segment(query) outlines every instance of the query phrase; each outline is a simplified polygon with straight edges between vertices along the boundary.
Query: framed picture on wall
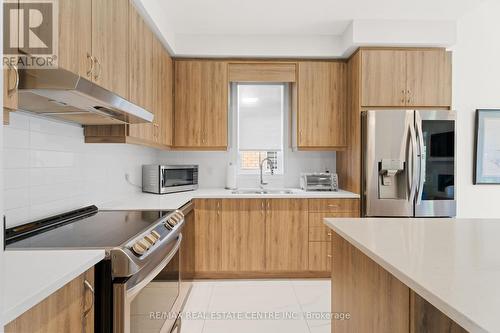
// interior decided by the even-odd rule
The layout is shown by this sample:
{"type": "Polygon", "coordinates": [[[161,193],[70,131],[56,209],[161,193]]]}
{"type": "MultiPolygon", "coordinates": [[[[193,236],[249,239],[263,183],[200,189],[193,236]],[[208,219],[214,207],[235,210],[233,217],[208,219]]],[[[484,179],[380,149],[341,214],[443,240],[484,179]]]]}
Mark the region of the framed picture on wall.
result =
{"type": "Polygon", "coordinates": [[[477,109],[476,114],[475,141],[475,158],[473,184],[500,184],[500,109],[477,109]]]}

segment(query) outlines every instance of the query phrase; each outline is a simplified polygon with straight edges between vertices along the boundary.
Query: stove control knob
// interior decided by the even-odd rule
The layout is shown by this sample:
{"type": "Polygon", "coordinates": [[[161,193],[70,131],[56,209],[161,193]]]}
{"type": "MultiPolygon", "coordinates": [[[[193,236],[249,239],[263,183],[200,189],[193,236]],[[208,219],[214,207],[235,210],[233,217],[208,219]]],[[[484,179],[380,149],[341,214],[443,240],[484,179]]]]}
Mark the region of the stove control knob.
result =
{"type": "Polygon", "coordinates": [[[132,249],[137,255],[141,255],[145,253],[147,249],[139,242],[138,242],[133,245],[132,249]]]}
{"type": "Polygon", "coordinates": [[[164,223],[165,228],[169,230],[173,229],[172,228],[172,227],[169,222],[169,220],[166,220],[164,223]]]}
{"type": "Polygon", "coordinates": [[[157,239],[151,234],[144,236],[144,240],[145,240],[152,245],[156,243],[157,239]]]}
{"type": "Polygon", "coordinates": [[[139,243],[148,250],[153,244],[149,242],[146,238],[144,238],[140,240],[139,239],[139,243]]]}
{"type": "Polygon", "coordinates": [[[162,237],[161,236],[157,231],[153,230],[151,234],[156,240],[158,240],[162,237]]]}

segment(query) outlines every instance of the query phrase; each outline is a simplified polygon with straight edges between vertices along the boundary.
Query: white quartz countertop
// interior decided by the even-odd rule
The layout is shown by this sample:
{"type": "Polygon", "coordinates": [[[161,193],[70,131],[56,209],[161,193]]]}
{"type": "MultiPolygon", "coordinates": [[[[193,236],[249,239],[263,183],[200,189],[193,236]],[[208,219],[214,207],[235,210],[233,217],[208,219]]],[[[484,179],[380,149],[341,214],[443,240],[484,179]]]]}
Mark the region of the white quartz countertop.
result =
{"type": "Polygon", "coordinates": [[[476,219],[426,219],[340,218],[338,219],[325,219],[325,224],[433,305],[470,332],[500,332],[500,220],[476,219]]]}
{"type": "Polygon", "coordinates": [[[98,209],[105,210],[158,210],[162,209],[167,210],[178,209],[193,199],[198,198],[202,198],[206,199],[217,198],[223,199],[228,198],[238,199],[247,198],[359,198],[358,194],[340,190],[335,192],[309,192],[297,189],[287,189],[294,192],[291,194],[233,194],[231,190],[213,188],[215,189],[200,189],[193,191],[184,192],[160,195],[155,194],[139,193],[128,197],[115,200],[99,205],[98,209]]]}
{"type": "Polygon", "coordinates": [[[3,273],[4,312],[2,316],[2,323],[5,325],[25,312],[103,259],[105,254],[103,250],[79,250],[63,251],[56,250],[52,251],[6,251],[3,255],[3,273]]]}

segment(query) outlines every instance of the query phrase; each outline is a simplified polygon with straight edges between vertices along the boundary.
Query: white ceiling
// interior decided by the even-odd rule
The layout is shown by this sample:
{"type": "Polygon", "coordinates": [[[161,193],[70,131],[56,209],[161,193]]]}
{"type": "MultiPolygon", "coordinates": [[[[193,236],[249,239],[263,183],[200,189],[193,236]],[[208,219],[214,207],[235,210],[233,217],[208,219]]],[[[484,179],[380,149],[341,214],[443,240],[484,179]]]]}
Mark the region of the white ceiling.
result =
{"type": "MultiPolygon", "coordinates": [[[[236,37],[242,38],[260,36],[264,39],[273,36],[301,37],[306,36],[322,37],[327,36],[342,36],[353,20],[420,20],[455,21],[468,11],[479,6],[484,0],[310,0],[306,1],[288,0],[138,0],[159,27],[164,35],[171,36],[169,42],[174,50],[176,44],[192,53],[197,53],[195,41],[199,42],[200,37],[213,39],[214,49],[228,49],[221,36],[231,36],[227,43],[233,42],[236,37]]],[[[270,48],[268,39],[265,47],[270,48]]],[[[200,56],[204,51],[200,49],[200,56]]]]}

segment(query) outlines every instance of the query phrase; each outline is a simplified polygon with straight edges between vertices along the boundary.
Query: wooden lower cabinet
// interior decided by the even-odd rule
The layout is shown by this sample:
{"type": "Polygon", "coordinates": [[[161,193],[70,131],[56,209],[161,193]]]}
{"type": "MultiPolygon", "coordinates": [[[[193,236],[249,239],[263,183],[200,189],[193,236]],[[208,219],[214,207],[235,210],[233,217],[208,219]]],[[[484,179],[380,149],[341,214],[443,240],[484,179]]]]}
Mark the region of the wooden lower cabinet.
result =
{"type": "Polygon", "coordinates": [[[261,272],[265,270],[266,266],[266,253],[265,249],[266,231],[265,200],[261,199],[227,199],[222,200],[221,241],[221,270],[225,272],[261,272]]]}
{"type": "Polygon", "coordinates": [[[185,222],[182,232],[183,237],[180,250],[181,262],[181,269],[182,279],[189,279],[194,276],[195,268],[195,253],[196,255],[195,246],[195,235],[196,231],[195,226],[195,213],[196,212],[192,211],[184,216],[185,222]]]}
{"type": "Polygon", "coordinates": [[[6,325],[4,329],[6,333],[56,333],[79,332],[90,333],[94,332],[94,320],[93,295],[91,290],[86,286],[85,281],[94,287],[94,269],[92,268],[61,288],[41,302],[17,318],[6,325]]]}
{"type": "Polygon", "coordinates": [[[316,201],[316,199],[194,199],[194,219],[188,216],[183,232],[185,252],[191,252],[182,255],[184,276],[191,278],[246,278],[269,277],[330,277],[332,252],[331,243],[331,230],[323,224],[324,217],[358,217],[359,211],[347,211],[359,206],[359,199],[337,199],[316,201]],[[326,209],[333,210],[330,212],[315,212],[326,209]],[[311,206],[314,212],[308,213],[311,206]]]}
{"type": "Polygon", "coordinates": [[[221,200],[217,199],[197,199],[194,204],[195,206],[195,233],[194,237],[195,249],[194,267],[196,272],[219,272],[221,269],[221,200]]]}
{"type": "Polygon", "coordinates": [[[328,242],[309,242],[309,271],[327,272],[331,272],[332,243],[327,241],[328,242]]]}
{"type": "Polygon", "coordinates": [[[308,200],[304,199],[274,199],[267,201],[266,230],[266,271],[308,271],[308,200]]]}

